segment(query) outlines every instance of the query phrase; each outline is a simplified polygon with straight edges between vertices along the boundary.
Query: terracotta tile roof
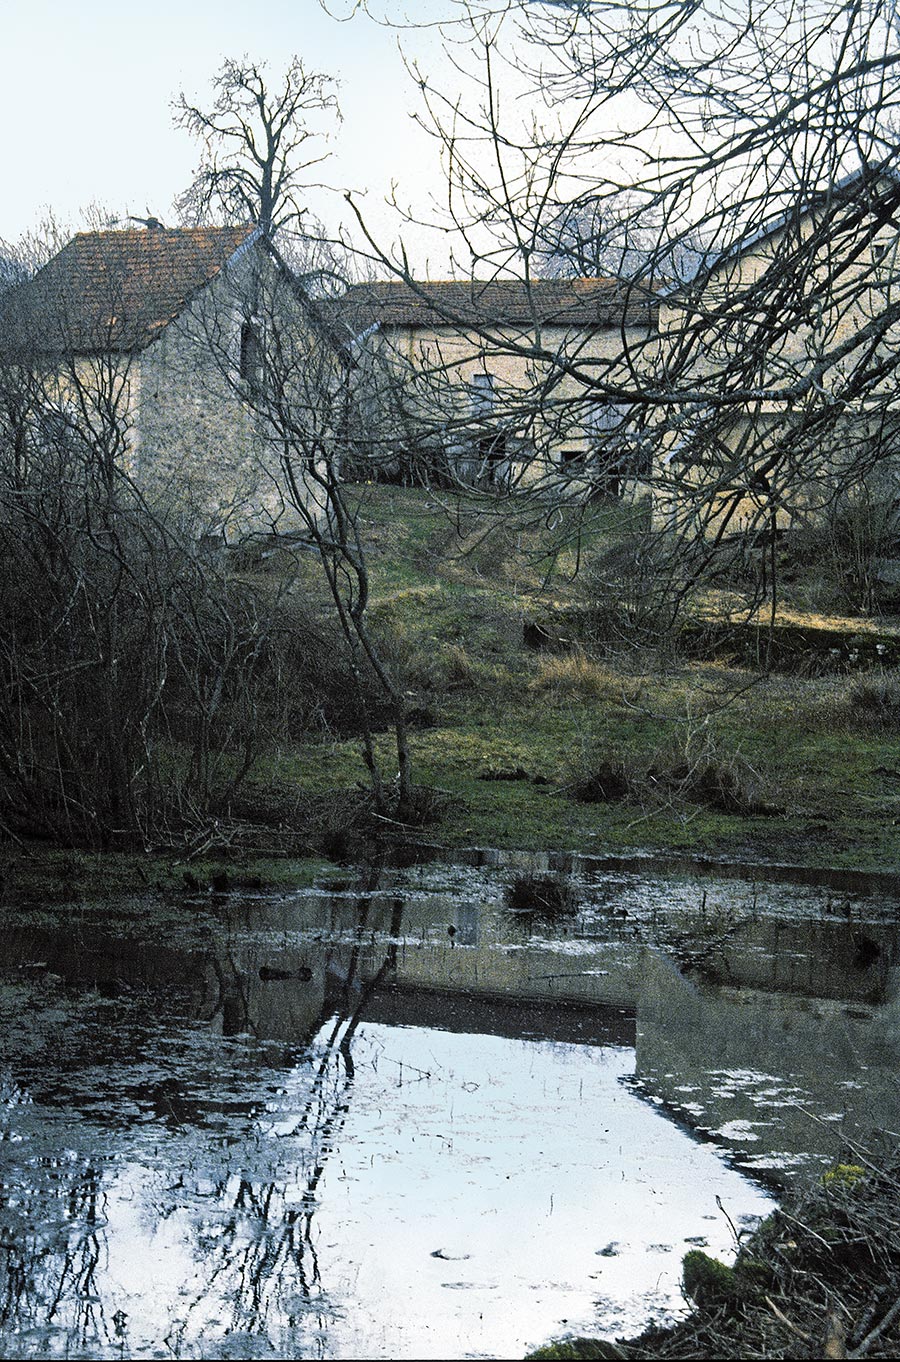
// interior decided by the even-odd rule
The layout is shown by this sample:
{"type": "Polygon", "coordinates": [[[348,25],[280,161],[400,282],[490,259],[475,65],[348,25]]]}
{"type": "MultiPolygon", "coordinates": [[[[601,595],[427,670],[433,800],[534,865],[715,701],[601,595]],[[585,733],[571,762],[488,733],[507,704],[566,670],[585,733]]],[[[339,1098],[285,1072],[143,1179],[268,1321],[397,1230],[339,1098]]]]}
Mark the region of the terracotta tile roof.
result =
{"type": "Polygon", "coordinates": [[[245,226],[220,228],[117,230],[79,234],[28,282],[9,291],[0,301],[0,350],[6,352],[51,353],[67,352],[79,354],[142,350],[182,311],[195,293],[212,280],[239,248],[250,240],[255,228],[245,226]]]}
{"type": "Polygon", "coordinates": [[[542,325],[593,327],[627,324],[647,325],[656,301],[647,291],[611,278],[580,278],[563,280],[537,280],[527,285],[522,281],[425,281],[411,286],[399,281],[376,282],[352,286],[337,304],[337,313],[356,334],[377,321],[383,326],[425,327],[446,326],[508,326],[530,328],[538,322],[542,325]]]}

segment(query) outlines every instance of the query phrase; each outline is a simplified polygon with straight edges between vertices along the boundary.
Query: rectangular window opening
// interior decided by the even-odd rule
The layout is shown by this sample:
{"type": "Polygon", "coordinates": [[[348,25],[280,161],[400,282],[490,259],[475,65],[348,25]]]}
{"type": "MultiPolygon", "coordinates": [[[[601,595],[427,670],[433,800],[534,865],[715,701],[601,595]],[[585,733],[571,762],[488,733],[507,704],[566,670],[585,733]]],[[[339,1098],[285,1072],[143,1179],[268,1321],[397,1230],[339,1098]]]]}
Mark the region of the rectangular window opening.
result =
{"type": "Polygon", "coordinates": [[[258,324],[254,318],[242,322],[240,336],[239,378],[246,386],[251,396],[257,396],[261,388],[262,368],[262,347],[258,324]]]}

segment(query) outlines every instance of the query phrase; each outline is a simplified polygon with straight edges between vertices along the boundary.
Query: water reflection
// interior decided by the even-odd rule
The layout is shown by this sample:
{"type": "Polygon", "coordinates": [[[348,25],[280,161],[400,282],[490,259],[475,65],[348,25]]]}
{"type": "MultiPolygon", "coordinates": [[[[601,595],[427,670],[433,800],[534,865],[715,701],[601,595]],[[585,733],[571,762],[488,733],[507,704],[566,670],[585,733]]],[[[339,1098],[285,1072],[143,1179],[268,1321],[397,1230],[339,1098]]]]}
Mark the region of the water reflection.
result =
{"type": "Polygon", "coordinates": [[[518,1354],[564,1328],[626,1332],[679,1307],[680,1255],[695,1242],[727,1255],[732,1235],[715,1197],[736,1221],[766,1210],[767,1198],[678,1122],[690,1121],[760,1168],[826,1155],[840,1144],[839,1121],[896,1123],[896,1008],[881,1002],[896,944],[890,923],[854,918],[853,931],[876,944],[864,960],[841,922],[787,922],[755,899],[728,905],[741,931],[719,933],[701,980],[687,981],[648,941],[677,941],[697,886],[640,884],[627,875],[580,882],[581,909],[568,924],[513,922],[504,911],[502,876],[447,866],[363,874],[340,890],[220,902],[159,942],[153,923],[23,926],[5,932],[6,981],[0,989],[0,1246],[3,1350],[11,1356],[426,1356],[518,1354]],[[832,995],[815,1001],[776,992],[791,970],[792,986],[832,995]],[[736,986],[742,975],[771,992],[736,986]]]}
{"type": "Polygon", "coordinates": [[[897,1076],[897,1056],[900,1045],[900,1002],[894,1001],[871,1007],[851,1006],[836,1000],[696,984],[686,979],[660,954],[648,952],[637,1019],[637,1073],[646,1088],[694,1127],[715,1136],[749,1168],[774,1172],[783,1180],[840,1158],[846,1141],[871,1145],[881,1131],[900,1129],[900,1083],[897,1076]]]}

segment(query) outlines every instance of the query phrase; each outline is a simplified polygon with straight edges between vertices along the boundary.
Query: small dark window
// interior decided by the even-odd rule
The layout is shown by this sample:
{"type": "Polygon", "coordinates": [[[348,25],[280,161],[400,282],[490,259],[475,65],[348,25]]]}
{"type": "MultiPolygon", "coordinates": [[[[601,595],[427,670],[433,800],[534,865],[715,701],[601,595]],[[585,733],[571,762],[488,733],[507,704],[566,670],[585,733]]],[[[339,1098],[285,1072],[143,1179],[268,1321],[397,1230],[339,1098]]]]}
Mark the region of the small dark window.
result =
{"type": "Polygon", "coordinates": [[[255,397],[261,389],[262,363],[262,347],[257,324],[251,320],[247,320],[241,325],[240,342],[240,356],[239,377],[245,383],[250,394],[255,397]]]}
{"type": "Polygon", "coordinates": [[[494,463],[506,457],[506,438],[505,433],[499,432],[483,436],[479,440],[479,448],[482,456],[490,462],[494,463]]]}

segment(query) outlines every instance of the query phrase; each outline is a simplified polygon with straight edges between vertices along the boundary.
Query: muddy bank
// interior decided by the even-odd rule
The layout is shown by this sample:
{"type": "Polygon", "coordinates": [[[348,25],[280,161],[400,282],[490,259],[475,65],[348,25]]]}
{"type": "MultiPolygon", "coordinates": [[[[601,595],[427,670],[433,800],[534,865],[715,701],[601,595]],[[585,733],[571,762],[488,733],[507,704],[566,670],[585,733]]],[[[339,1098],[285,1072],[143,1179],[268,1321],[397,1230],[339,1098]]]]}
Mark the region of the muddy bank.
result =
{"type": "Polygon", "coordinates": [[[821,1179],[788,1197],[784,1205],[743,1241],[736,1262],[730,1268],[701,1251],[690,1251],[683,1260],[683,1284],[694,1305],[691,1317],[669,1328],[652,1327],[637,1338],[564,1337],[529,1354],[531,1358],[707,1359],[732,1358],[895,1358],[900,1350],[900,1301],[896,1295],[900,1256],[896,1228],[900,1207],[900,1164],[895,1146],[878,1150],[850,1152],[853,1161],[835,1166],[821,1179]]]}

